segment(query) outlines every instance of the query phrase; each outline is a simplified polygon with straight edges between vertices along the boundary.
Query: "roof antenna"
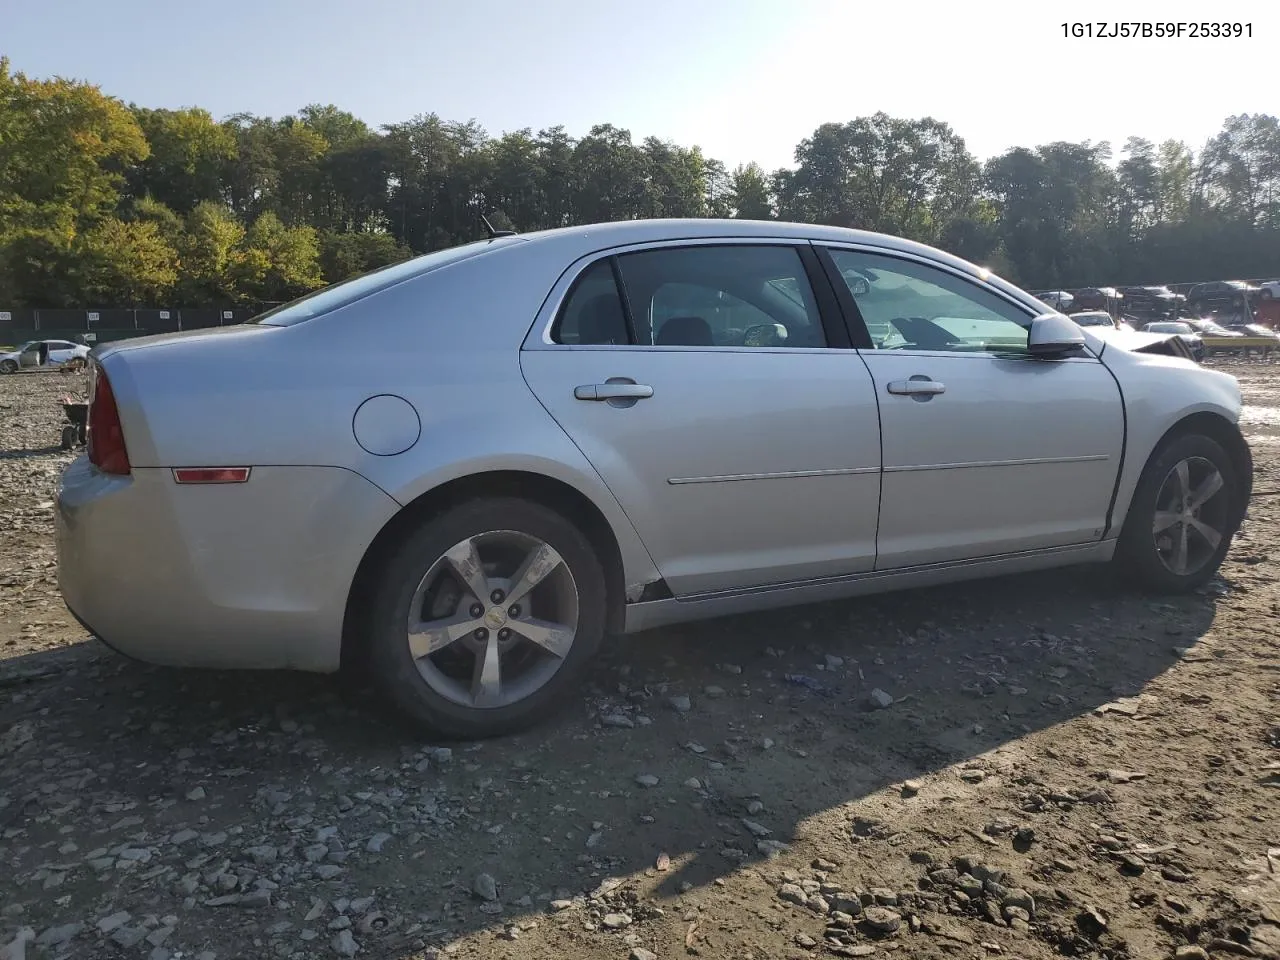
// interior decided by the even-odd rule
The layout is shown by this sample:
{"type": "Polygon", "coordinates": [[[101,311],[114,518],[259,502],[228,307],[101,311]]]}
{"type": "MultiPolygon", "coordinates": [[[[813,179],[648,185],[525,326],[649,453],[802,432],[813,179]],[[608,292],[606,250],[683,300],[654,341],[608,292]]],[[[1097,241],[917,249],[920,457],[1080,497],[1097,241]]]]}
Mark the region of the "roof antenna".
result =
{"type": "Polygon", "coordinates": [[[516,230],[496,230],[485,215],[482,213],[480,217],[488,235],[488,238],[492,240],[497,238],[517,235],[516,230]]]}

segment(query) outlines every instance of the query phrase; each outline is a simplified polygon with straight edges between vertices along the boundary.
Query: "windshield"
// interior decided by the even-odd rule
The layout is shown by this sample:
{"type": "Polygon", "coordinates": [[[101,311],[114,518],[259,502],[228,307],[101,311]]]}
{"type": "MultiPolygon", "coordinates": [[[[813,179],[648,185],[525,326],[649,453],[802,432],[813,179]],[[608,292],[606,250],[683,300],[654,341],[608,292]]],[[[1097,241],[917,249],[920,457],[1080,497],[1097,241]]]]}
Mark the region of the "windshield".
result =
{"type": "Polygon", "coordinates": [[[516,236],[491,240],[484,240],[445,249],[386,266],[343,282],[326,287],[268,311],[248,321],[249,323],[276,326],[289,326],[333,311],[399,283],[455,262],[475,256],[501,245],[524,242],[516,236]]]}
{"type": "Polygon", "coordinates": [[[1149,324],[1146,329],[1151,332],[1166,333],[1188,334],[1194,332],[1190,325],[1183,323],[1157,323],[1155,324],[1149,324]]]}
{"type": "Polygon", "coordinates": [[[1082,313],[1073,315],[1072,314],[1071,319],[1081,326],[1114,326],[1114,323],[1110,315],[1105,313],[1082,313]]]}

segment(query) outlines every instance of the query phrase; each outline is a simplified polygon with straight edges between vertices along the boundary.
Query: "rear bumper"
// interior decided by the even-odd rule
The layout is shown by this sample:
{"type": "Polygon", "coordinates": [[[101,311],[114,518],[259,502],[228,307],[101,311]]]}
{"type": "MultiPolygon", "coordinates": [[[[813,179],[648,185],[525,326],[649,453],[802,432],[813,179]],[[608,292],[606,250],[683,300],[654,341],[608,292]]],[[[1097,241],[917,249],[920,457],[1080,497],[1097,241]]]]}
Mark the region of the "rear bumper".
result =
{"type": "Polygon", "coordinates": [[[130,477],[105,476],[81,456],[63,473],[55,514],[59,585],[68,608],[93,633],[120,653],[151,663],[190,667],[288,669],[328,672],[338,669],[347,595],[358,564],[373,537],[398,509],[396,502],[359,475],[337,467],[255,467],[247,484],[177,485],[168,469],[135,469],[130,477]]]}

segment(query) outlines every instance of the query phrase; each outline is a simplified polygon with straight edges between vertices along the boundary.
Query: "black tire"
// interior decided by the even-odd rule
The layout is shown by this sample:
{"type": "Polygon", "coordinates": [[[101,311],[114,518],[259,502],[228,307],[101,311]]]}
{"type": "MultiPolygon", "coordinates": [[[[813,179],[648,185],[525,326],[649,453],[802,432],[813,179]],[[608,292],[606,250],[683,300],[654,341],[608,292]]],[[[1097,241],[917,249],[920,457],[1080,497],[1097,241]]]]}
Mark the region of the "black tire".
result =
{"type": "Polygon", "coordinates": [[[71,450],[75,445],[78,432],[77,427],[73,425],[67,425],[63,427],[61,435],[61,449],[66,450],[71,450]]]}
{"type": "Polygon", "coordinates": [[[1202,434],[1189,433],[1174,437],[1156,451],[1146,465],[1136,488],[1117,547],[1114,562],[1121,573],[1137,586],[1159,593],[1184,593],[1202,586],[1215,575],[1229,550],[1240,519],[1244,513],[1236,470],[1230,457],[1216,441],[1202,434]],[[1206,460],[1221,474],[1224,485],[1210,502],[1223,525],[1221,540],[1202,565],[1183,576],[1175,573],[1162,561],[1153,529],[1159,496],[1166,479],[1179,463],[1194,458],[1206,460]]]}
{"type": "Polygon", "coordinates": [[[0,362],[0,374],[13,374],[17,372],[19,368],[18,362],[10,359],[5,360],[0,362]]]}
{"type": "Polygon", "coordinates": [[[606,584],[603,567],[588,539],[568,519],[541,505],[513,497],[470,500],[428,520],[404,537],[381,565],[368,611],[368,678],[408,720],[424,731],[451,739],[475,740],[521,731],[550,718],[567,702],[589,668],[603,640],[606,622],[606,584]],[[577,629],[572,646],[556,671],[539,689],[514,703],[499,707],[461,706],[431,687],[420,673],[409,650],[406,630],[410,604],[417,588],[433,564],[460,541],[491,531],[513,531],[535,537],[557,550],[570,572],[577,587],[577,629]]]}
{"type": "Polygon", "coordinates": [[[1264,300],[1268,300],[1272,299],[1273,295],[1271,289],[1263,289],[1260,293],[1260,299],[1264,300]]]}

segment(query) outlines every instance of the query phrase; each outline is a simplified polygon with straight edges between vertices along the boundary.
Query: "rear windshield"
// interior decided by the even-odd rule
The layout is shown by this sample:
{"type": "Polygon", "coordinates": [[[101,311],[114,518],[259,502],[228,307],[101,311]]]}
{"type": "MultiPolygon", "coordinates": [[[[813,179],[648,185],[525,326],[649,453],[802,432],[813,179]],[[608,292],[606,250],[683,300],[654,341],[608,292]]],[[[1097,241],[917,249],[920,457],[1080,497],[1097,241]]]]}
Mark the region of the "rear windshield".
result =
{"type": "Polygon", "coordinates": [[[519,237],[509,237],[480,241],[444,249],[380,268],[343,282],[326,287],[254,317],[247,323],[279,326],[293,325],[333,311],[399,283],[455,262],[473,257],[502,245],[523,242],[519,237]]]}

